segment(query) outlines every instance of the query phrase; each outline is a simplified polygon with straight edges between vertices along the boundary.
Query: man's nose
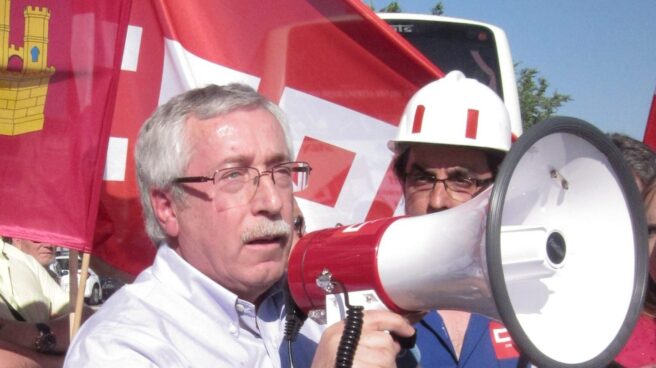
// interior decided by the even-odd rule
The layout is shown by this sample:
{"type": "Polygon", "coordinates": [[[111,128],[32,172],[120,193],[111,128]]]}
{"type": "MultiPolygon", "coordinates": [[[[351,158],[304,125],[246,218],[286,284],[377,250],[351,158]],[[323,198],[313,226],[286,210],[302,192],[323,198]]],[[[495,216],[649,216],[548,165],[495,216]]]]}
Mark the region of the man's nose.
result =
{"type": "Polygon", "coordinates": [[[283,203],[282,194],[274,182],[271,173],[260,175],[254,196],[251,201],[254,206],[256,212],[261,212],[276,213],[280,211],[283,203]]]}
{"type": "Polygon", "coordinates": [[[427,212],[430,213],[439,211],[447,209],[453,207],[453,201],[446,189],[445,182],[436,182],[429,195],[428,210],[427,212]]]}

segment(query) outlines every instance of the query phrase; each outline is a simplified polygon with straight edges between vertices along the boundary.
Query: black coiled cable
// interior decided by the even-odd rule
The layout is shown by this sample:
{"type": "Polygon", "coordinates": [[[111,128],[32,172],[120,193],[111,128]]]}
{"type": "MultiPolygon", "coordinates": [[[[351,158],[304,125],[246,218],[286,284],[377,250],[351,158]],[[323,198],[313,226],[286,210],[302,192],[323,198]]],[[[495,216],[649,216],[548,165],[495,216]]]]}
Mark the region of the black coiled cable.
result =
{"type": "Polygon", "coordinates": [[[355,351],[357,347],[362,330],[364,310],[364,306],[352,306],[347,303],[347,307],[344,330],[337,350],[336,367],[339,368],[348,368],[352,367],[355,351]]]}
{"type": "Polygon", "coordinates": [[[364,310],[364,306],[354,306],[350,304],[348,293],[344,285],[337,281],[333,280],[334,284],[340,287],[343,293],[345,304],[347,309],[344,324],[345,324],[338,348],[336,359],[336,368],[351,368],[353,363],[355,352],[361,335],[363,323],[364,310]]]}

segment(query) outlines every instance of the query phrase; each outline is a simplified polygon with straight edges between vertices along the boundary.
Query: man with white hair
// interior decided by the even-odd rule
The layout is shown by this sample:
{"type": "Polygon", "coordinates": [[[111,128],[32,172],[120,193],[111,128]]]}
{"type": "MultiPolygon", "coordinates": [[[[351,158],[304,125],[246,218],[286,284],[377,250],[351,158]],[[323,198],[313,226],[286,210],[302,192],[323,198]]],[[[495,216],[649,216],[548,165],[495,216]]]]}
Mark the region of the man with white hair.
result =
{"type": "MultiPolygon", "coordinates": [[[[157,109],[142,127],[136,145],[135,160],[147,232],[158,248],[154,264],[140,274],[134,282],[118,291],[78,332],[67,355],[65,366],[125,367],[282,367],[295,366],[333,366],[343,322],[325,329],[308,319],[293,344],[283,344],[286,301],[284,273],[292,240],[293,192],[305,188],[311,170],[308,163],[292,161],[289,135],[280,109],[246,85],[232,84],[222,87],[213,85],[183,93],[157,109]]],[[[401,317],[389,312],[367,313],[355,360],[363,365],[392,366],[400,347],[387,331],[403,336],[413,335],[414,329],[401,317]]]]}

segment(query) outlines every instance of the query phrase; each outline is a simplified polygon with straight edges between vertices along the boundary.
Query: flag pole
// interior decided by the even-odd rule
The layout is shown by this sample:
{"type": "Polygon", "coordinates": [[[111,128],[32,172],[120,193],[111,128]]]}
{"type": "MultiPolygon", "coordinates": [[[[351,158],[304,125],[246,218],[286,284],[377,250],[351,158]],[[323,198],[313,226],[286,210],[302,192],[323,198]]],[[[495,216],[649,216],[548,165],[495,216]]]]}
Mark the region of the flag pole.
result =
{"type": "MultiPolygon", "coordinates": [[[[84,301],[84,290],[88,276],[88,272],[90,260],[90,253],[83,253],[82,258],[81,276],[76,286],[77,291],[76,295],[70,294],[70,300],[75,300],[75,308],[72,314],[72,319],[70,325],[70,335],[71,341],[77,332],[81,324],[84,301]],[[83,292],[79,292],[80,288],[83,292]]],[[[75,267],[76,269],[75,274],[77,274],[77,251],[74,251],[75,255],[75,267]]]]}

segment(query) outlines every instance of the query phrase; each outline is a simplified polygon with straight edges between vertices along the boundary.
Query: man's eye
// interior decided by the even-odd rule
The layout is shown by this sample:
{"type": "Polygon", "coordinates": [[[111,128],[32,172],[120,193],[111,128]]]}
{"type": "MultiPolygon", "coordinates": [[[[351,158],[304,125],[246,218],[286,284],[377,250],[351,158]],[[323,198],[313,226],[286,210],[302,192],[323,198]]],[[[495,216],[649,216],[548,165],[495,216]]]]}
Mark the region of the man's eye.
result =
{"type": "Polygon", "coordinates": [[[274,172],[276,176],[282,176],[291,177],[292,173],[292,169],[288,167],[279,167],[274,169],[274,172]]]}
{"type": "Polygon", "coordinates": [[[435,177],[431,175],[421,174],[417,174],[413,176],[414,181],[415,181],[419,183],[431,183],[433,182],[435,177]]]}
{"type": "Polygon", "coordinates": [[[452,188],[450,189],[459,190],[469,190],[475,185],[473,180],[469,178],[462,176],[456,176],[448,179],[448,185],[452,188]]]}
{"type": "Polygon", "coordinates": [[[457,176],[449,179],[450,181],[455,183],[464,185],[468,185],[472,184],[472,180],[470,178],[457,176]]]}
{"type": "Polygon", "coordinates": [[[248,173],[246,169],[240,168],[235,168],[237,169],[232,169],[223,171],[220,177],[220,180],[225,181],[242,181],[246,179],[244,178],[247,178],[248,173]]]}

